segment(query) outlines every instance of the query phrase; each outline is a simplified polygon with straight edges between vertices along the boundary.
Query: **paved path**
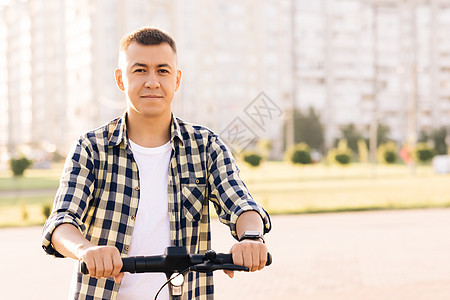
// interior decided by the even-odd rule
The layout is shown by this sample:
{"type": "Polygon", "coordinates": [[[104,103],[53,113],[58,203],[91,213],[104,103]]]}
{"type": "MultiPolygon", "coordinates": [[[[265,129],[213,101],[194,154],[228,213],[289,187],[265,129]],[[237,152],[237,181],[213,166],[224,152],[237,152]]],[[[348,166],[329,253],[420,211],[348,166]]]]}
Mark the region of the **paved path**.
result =
{"type": "MultiPolygon", "coordinates": [[[[274,230],[267,237],[267,242],[274,257],[274,264],[265,270],[251,274],[239,272],[234,279],[230,279],[221,272],[216,272],[216,300],[243,299],[367,300],[377,299],[440,300],[450,299],[450,209],[370,212],[292,216],[273,216],[274,230]]],[[[40,247],[40,228],[0,229],[0,299],[49,300],[66,298],[73,263],[69,260],[54,259],[44,255],[40,247]]],[[[215,249],[223,252],[228,250],[233,241],[228,235],[227,228],[213,220],[213,244],[215,249]]]]}

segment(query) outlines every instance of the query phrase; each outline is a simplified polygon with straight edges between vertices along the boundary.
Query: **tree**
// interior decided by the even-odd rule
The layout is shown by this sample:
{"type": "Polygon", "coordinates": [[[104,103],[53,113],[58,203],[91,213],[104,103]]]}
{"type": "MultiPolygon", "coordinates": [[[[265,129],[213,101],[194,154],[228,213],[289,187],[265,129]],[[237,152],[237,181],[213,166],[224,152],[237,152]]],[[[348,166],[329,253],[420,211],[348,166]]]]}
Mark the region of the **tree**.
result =
{"type": "Polygon", "coordinates": [[[448,145],[446,144],[447,130],[445,127],[438,128],[440,129],[435,130],[431,133],[431,137],[430,137],[433,143],[434,147],[434,152],[438,155],[442,155],[447,154],[447,147],[448,145]]]}
{"type": "Polygon", "coordinates": [[[27,158],[24,156],[20,157],[22,158],[16,158],[18,159],[12,158],[10,161],[10,166],[11,170],[13,173],[14,177],[18,177],[23,176],[24,173],[26,169],[30,167],[32,165],[32,161],[27,158]]]}
{"type": "Polygon", "coordinates": [[[377,146],[384,144],[385,144],[391,141],[390,136],[389,138],[390,132],[390,127],[387,125],[383,124],[379,124],[377,127],[377,146]]]}
{"type": "Polygon", "coordinates": [[[341,130],[342,137],[339,139],[336,139],[335,144],[335,146],[337,146],[339,142],[340,139],[344,139],[347,141],[347,144],[350,149],[355,153],[359,153],[358,142],[359,140],[363,139],[363,135],[359,132],[354,124],[349,124],[342,127],[341,130]]]}
{"type": "Polygon", "coordinates": [[[430,137],[430,136],[426,131],[422,129],[423,130],[420,130],[417,140],[418,143],[427,143],[429,141],[430,137]]]}
{"type": "MultiPolygon", "coordinates": [[[[318,150],[323,150],[324,142],[324,131],[322,123],[321,123],[319,114],[311,107],[310,107],[307,114],[303,113],[299,110],[294,111],[294,144],[306,143],[310,148],[318,150]]],[[[286,137],[286,122],[284,125],[284,137],[286,137]]],[[[285,147],[286,150],[286,144],[285,147]]]]}
{"type": "Polygon", "coordinates": [[[423,130],[421,130],[419,134],[418,143],[431,143],[433,146],[434,153],[438,155],[442,155],[447,154],[447,148],[448,146],[446,142],[446,139],[448,132],[446,127],[440,127],[442,128],[435,129],[430,133],[427,132],[423,130]]]}

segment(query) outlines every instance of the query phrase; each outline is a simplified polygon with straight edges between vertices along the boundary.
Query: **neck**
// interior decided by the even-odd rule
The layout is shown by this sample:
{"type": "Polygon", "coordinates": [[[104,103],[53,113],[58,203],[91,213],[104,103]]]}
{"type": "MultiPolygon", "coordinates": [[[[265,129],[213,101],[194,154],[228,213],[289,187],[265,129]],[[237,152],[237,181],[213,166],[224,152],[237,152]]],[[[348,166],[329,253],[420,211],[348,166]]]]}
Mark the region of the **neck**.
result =
{"type": "Polygon", "coordinates": [[[145,147],[158,147],[163,145],[169,141],[170,137],[171,115],[165,116],[159,116],[156,118],[146,118],[129,112],[128,110],[127,115],[127,128],[128,138],[138,145],[145,147]]]}

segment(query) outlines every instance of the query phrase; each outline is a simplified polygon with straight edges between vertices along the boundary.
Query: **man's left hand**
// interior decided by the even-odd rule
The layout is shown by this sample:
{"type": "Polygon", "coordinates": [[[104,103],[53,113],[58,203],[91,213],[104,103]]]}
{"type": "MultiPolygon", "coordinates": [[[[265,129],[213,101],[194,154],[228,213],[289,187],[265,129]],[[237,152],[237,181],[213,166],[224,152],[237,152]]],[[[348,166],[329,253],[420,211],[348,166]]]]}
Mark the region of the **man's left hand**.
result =
{"type": "MultiPolygon", "coordinates": [[[[268,254],[267,246],[262,241],[256,240],[244,240],[233,245],[230,251],[232,255],[234,264],[239,265],[245,266],[249,268],[250,272],[258,271],[264,268],[267,260],[267,252],[268,254]]],[[[234,271],[223,270],[232,279],[234,275],[234,271]]]]}

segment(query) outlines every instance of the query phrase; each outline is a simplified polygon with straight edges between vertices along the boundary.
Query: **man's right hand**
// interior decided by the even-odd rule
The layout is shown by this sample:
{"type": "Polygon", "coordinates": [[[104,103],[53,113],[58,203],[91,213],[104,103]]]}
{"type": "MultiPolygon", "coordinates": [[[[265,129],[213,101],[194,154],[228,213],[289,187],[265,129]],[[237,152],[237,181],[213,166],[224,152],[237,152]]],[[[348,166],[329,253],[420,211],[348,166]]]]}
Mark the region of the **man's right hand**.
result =
{"type": "Polygon", "coordinates": [[[114,277],[115,283],[120,283],[124,275],[125,274],[120,272],[123,264],[120,254],[117,248],[113,246],[90,246],[85,249],[82,246],[77,252],[77,256],[81,261],[85,262],[90,276],[98,279],[103,278],[114,277]]]}
{"type": "Polygon", "coordinates": [[[61,224],[53,232],[51,241],[55,249],[64,256],[76,259],[85,262],[90,276],[97,278],[103,278],[114,277],[115,282],[119,284],[122,279],[124,274],[120,272],[123,263],[118,249],[113,246],[96,246],[86,239],[76,227],[71,224],[61,224]]]}

